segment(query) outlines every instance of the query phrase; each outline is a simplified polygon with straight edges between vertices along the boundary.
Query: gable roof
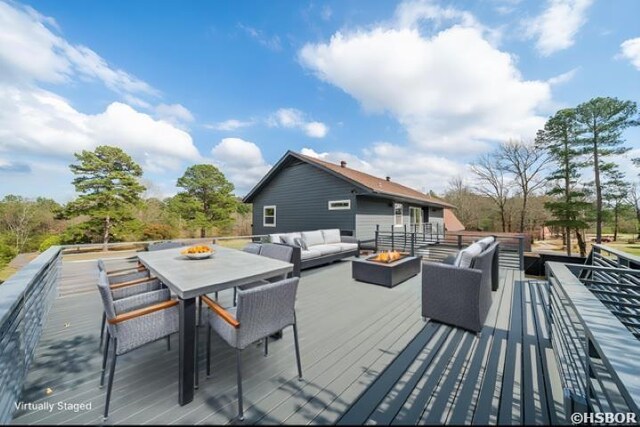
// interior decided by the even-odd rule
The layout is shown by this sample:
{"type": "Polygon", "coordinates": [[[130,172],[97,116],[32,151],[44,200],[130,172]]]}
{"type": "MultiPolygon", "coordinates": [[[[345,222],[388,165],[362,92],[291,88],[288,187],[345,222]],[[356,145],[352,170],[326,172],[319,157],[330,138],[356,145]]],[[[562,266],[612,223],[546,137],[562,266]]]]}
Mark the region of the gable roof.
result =
{"type": "Polygon", "coordinates": [[[454,208],[454,206],[443,201],[429,196],[421,192],[394,182],[365,173],[354,169],[329,162],[290,151],[288,151],[265,176],[243,199],[244,202],[251,202],[257,193],[271,178],[275,173],[283,167],[288,159],[294,158],[317,167],[339,178],[347,181],[371,193],[412,200],[421,203],[441,207],[445,207],[454,208]]]}
{"type": "Polygon", "coordinates": [[[444,209],[444,223],[446,231],[453,231],[451,232],[460,231],[464,231],[465,227],[457,217],[454,212],[450,209],[444,209]]]}

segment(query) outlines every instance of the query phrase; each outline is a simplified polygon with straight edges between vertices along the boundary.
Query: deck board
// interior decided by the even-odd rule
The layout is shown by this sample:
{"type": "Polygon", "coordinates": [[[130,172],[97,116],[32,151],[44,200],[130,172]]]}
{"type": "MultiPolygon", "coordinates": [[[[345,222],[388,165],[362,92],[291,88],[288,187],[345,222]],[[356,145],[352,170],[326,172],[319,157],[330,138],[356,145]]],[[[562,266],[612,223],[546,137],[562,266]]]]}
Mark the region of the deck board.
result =
{"type": "MultiPolygon", "coordinates": [[[[542,422],[560,419],[562,406],[558,392],[559,378],[552,355],[544,305],[548,298],[543,288],[533,288],[516,270],[502,270],[500,290],[494,294],[494,304],[480,336],[459,329],[420,319],[420,276],[391,289],[352,281],[349,261],[304,271],[299,289],[297,306],[304,381],[297,381],[292,334],[286,329],[282,339],[270,342],[268,358],[263,356],[260,343],[243,351],[244,394],[246,422],[263,424],[404,423],[451,423],[542,422]],[[526,357],[533,361],[528,365],[521,364],[526,357]]],[[[105,391],[98,388],[101,357],[98,345],[101,306],[95,285],[97,278],[95,261],[64,262],[58,296],[52,309],[23,391],[23,402],[92,402],[92,411],[72,412],[55,410],[50,413],[23,411],[16,413],[15,424],[101,423],[105,391]]],[[[191,404],[180,407],[177,402],[178,339],[174,335],[170,352],[165,341],[156,342],[118,358],[109,422],[140,424],[232,424],[237,408],[235,381],[235,352],[213,335],[212,378],[204,378],[204,345],[200,345],[200,385],[191,404]]],[[[133,264],[126,260],[108,260],[110,269],[133,264]]],[[[231,291],[221,293],[222,304],[231,302],[231,291]]],[[[204,328],[199,329],[200,342],[204,344],[204,328]]]]}

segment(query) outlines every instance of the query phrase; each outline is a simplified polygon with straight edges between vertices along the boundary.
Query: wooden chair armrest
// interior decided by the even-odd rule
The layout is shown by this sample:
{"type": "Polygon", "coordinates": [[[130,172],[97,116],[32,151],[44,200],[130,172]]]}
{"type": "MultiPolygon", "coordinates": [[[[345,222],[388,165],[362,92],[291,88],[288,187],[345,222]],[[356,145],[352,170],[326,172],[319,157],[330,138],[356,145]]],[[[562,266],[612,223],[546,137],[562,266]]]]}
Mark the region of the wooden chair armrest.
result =
{"type": "Polygon", "coordinates": [[[233,327],[237,328],[241,325],[234,317],[231,313],[226,310],[216,302],[204,294],[201,298],[204,303],[216,314],[222,318],[222,319],[233,327]]]}
{"type": "Polygon", "coordinates": [[[155,277],[150,277],[146,278],[142,278],[125,282],[118,283],[110,285],[110,289],[114,290],[129,286],[150,282],[157,280],[157,278],[155,277]]]}
{"type": "Polygon", "coordinates": [[[173,307],[180,303],[176,300],[170,300],[164,302],[153,305],[139,309],[123,313],[114,317],[114,318],[108,320],[109,324],[115,324],[119,323],[139,317],[159,311],[173,307]]]}
{"type": "Polygon", "coordinates": [[[140,266],[133,267],[129,267],[120,269],[116,269],[108,271],[107,272],[107,276],[115,276],[127,274],[130,272],[138,271],[137,272],[145,271],[146,269],[147,268],[142,265],[138,265],[140,266]]]}

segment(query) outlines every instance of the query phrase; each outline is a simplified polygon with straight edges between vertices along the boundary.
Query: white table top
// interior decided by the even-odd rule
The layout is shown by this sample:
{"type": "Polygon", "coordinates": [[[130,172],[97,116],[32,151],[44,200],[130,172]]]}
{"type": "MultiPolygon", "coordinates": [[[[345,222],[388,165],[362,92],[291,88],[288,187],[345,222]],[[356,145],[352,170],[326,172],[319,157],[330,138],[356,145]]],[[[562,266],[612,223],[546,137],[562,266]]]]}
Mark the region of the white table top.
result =
{"type": "Polygon", "coordinates": [[[200,260],[190,260],[180,253],[185,247],[147,252],[142,252],[138,255],[140,262],[182,299],[193,298],[197,296],[222,290],[268,278],[283,275],[293,270],[293,264],[217,245],[213,245],[215,252],[212,258],[200,260]]]}

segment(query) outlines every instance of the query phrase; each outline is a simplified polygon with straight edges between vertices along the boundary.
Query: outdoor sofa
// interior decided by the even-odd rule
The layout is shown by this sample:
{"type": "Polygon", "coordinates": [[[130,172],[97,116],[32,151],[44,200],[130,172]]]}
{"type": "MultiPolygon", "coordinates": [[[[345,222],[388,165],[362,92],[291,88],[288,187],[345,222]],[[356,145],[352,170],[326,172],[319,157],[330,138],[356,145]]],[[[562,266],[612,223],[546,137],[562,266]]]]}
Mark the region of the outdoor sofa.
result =
{"type": "Polygon", "coordinates": [[[352,256],[359,256],[359,241],[354,237],[341,235],[340,229],[326,229],[320,230],[286,233],[269,234],[269,239],[271,243],[282,244],[292,247],[294,251],[293,256],[293,263],[294,265],[293,276],[299,276],[301,270],[317,266],[326,264],[352,256]]]}
{"type": "Polygon", "coordinates": [[[498,257],[499,245],[492,236],[476,242],[459,252],[457,256],[445,263],[424,262],[422,272],[422,316],[440,322],[476,332],[482,329],[492,303],[492,289],[496,290],[499,284],[498,257]]]}

